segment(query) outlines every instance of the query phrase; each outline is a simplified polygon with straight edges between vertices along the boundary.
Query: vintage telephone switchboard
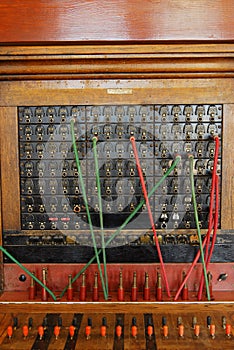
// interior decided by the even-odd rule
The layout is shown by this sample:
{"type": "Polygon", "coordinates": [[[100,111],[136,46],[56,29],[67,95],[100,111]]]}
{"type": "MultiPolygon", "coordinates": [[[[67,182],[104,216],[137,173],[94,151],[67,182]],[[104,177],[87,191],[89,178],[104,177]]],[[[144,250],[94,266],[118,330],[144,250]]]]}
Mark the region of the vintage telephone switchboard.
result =
{"type": "Polygon", "coordinates": [[[54,45],[5,44],[0,47],[0,136],[1,156],[0,165],[1,185],[0,218],[1,222],[0,249],[0,349],[56,350],[95,349],[232,349],[234,345],[234,193],[233,136],[234,122],[233,43],[227,42],[192,44],[144,42],[118,44],[102,43],[54,45]]]}

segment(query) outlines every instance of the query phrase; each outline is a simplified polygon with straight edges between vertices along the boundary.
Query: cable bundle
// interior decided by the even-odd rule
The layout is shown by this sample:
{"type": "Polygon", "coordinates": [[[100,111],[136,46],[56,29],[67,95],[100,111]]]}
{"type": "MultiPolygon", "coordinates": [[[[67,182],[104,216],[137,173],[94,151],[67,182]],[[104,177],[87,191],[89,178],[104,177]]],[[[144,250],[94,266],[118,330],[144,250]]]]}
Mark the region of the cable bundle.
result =
{"type": "MultiPolygon", "coordinates": [[[[198,300],[201,300],[203,287],[205,278],[207,295],[208,300],[210,300],[210,293],[208,284],[206,271],[207,271],[213,252],[216,239],[218,224],[219,197],[219,181],[217,173],[217,169],[219,148],[219,139],[217,135],[214,139],[215,141],[215,151],[212,178],[211,190],[210,197],[209,220],[207,233],[198,252],[185,277],[174,298],[175,302],[177,300],[183,288],[191,274],[194,267],[203,253],[203,249],[205,248],[205,252],[203,264],[203,269],[204,273],[201,277],[201,279],[198,294],[198,300]],[[210,235],[213,227],[213,234],[211,246],[209,251],[210,235]],[[214,197],[215,199],[215,207],[214,204],[214,197]]],[[[191,187],[194,187],[193,171],[193,167],[191,165],[190,169],[191,187]]],[[[193,163],[193,157],[190,157],[190,164],[193,163]]],[[[199,224],[198,222],[197,228],[199,233],[200,231],[199,224]]],[[[194,201],[196,201],[194,192],[194,201]]]]}

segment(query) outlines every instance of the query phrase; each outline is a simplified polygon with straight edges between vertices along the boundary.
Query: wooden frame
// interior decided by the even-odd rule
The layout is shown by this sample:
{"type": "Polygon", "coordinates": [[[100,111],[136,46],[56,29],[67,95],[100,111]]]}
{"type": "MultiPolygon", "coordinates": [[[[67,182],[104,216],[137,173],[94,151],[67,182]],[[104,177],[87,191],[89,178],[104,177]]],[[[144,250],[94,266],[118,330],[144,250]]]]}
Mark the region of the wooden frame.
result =
{"type": "Polygon", "coordinates": [[[17,111],[16,106],[58,104],[99,104],[142,103],[171,103],[175,104],[186,103],[200,103],[204,101],[211,103],[220,103],[224,105],[223,129],[223,177],[222,186],[221,229],[226,230],[234,228],[234,221],[232,207],[232,183],[234,176],[234,169],[229,165],[233,163],[231,150],[232,144],[232,132],[234,125],[234,103],[232,93],[234,86],[234,79],[188,79],[132,80],[128,81],[124,80],[79,80],[31,82],[1,82],[0,114],[1,118],[1,143],[2,195],[3,225],[6,230],[20,230],[19,178],[18,163],[18,151],[16,144],[18,139],[17,128],[17,111]]]}

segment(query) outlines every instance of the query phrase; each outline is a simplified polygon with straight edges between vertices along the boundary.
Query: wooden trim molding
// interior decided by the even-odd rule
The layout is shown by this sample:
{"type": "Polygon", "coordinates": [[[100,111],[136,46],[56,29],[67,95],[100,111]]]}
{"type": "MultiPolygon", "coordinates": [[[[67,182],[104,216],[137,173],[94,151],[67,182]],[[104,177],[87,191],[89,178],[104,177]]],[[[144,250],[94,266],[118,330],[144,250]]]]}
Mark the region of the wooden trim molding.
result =
{"type": "Polygon", "coordinates": [[[65,48],[64,46],[27,47],[21,46],[0,46],[0,80],[63,79],[144,79],[174,78],[225,77],[229,78],[234,76],[234,44],[188,45],[183,46],[175,44],[176,45],[152,45],[102,46],[69,46],[65,48]]]}

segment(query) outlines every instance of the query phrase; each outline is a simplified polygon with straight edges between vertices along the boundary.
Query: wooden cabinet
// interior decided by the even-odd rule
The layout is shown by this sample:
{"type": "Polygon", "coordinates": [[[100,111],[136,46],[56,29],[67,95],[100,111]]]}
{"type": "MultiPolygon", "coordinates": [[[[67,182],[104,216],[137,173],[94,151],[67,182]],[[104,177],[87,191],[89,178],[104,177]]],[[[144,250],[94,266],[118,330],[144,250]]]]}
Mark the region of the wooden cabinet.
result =
{"type": "MultiPolygon", "coordinates": [[[[28,263],[27,268],[41,269],[46,263],[58,280],[69,271],[69,263],[83,263],[91,253],[83,254],[85,260],[60,262],[60,271],[51,262],[50,253],[54,250],[60,259],[62,250],[55,241],[50,245],[41,240],[43,235],[51,235],[51,230],[36,229],[28,230],[22,226],[22,213],[21,142],[19,108],[36,107],[82,106],[86,108],[93,106],[151,106],[155,113],[157,106],[213,106],[220,106],[219,134],[221,142],[220,153],[220,183],[219,234],[223,240],[217,248],[223,254],[218,263],[212,265],[215,277],[215,289],[219,302],[228,301],[233,304],[233,286],[228,278],[221,286],[217,281],[220,274],[227,271],[231,274],[233,266],[234,199],[233,195],[234,173],[233,159],[234,99],[234,40],[233,24],[234,6],[233,1],[211,1],[199,0],[195,2],[183,1],[110,1],[102,3],[98,1],[36,1],[17,1],[1,1],[0,6],[0,172],[1,181],[0,220],[0,243],[14,252],[19,248],[8,243],[8,236],[13,240],[20,237],[40,237],[34,245],[30,239],[23,245],[28,249],[47,249],[38,266],[28,263]],[[220,271],[225,266],[226,271],[220,271]]],[[[20,269],[1,255],[1,294],[0,301],[3,312],[16,311],[23,312],[28,294],[28,286],[19,283],[20,269]],[[20,306],[14,304],[16,299],[20,306]]],[[[182,246],[177,242],[169,251],[168,269],[174,293],[178,283],[173,280],[175,270],[180,277],[184,267],[189,268],[191,260],[177,266],[170,263],[170,256],[187,257],[185,253],[174,254],[182,246]]],[[[75,255],[80,246],[72,241],[73,236],[66,232],[63,247],[68,247],[66,260],[75,255]]],[[[43,305],[35,301],[30,306],[32,312],[57,312],[56,302],[43,305]]],[[[164,238],[167,235],[190,235],[190,227],[176,230],[157,227],[164,238]]],[[[111,269],[117,273],[114,278],[116,287],[118,271],[125,268],[132,277],[133,267],[122,262],[111,269]]],[[[128,302],[120,306],[116,300],[110,305],[127,314],[132,306],[128,295],[128,302]]],[[[83,304],[76,302],[82,312],[97,312],[97,307],[88,302],[83,304]]],[[[138,314],[147,312],[148,305],[142,300],[136,306],[138,314]]],[[[59,306],[60,312],[74,312],[65,300],[59,306]]],[[[103,312],[112,313],[108,303],[102,301],[98,306],[103,312]]],[[[196,300],[196,275],[191,283],[192,301],[196,300]]],[[[147,269],[159,268],[159,264],[148,261],[147,269]]],[[[52,288],[63,288],[61,283],[53,279],[52,288]]],[[[134,266],[145,275],[144,264],[138,265],[134,266]]],[[[172,118],[165,126],[171,129],[175,122],[172,118]]],[[[145,258],[153,252],[147,247],[143,254],[145,258]]],[[[164,302],[165,312],[169,312],[170,304],[164,302]]],[[[159,313],[154,299],[152,303],[155,313],[159,313]]],[[[195,306],[190,304],[190,314],[194,312],[195,306]]],[[[192,255],[198,248],[191,245],[192,255]]],[[[183,313],[182,307],[177,305],[177,311],[183,313]]],[[[92,275],[87,284],[93,285],[92,275]]],[[[128,278],[128,292],[130,296],[130,283],[128,278]]],[[[168,250],[167,242],[161,247],[168,250]]],[[[200,141],[196,133],[195,144],[200,141]]],[[[209,197],[204,204],[209,207],[209,197]]],[[[26,255],[21,259],[28,262],[26,255]]],[[[203,124],[198,120],[193,123],[203,124]]],[[[116,121],[108,120],[115,125],[116,121]]],[[[185,143],[188,139],[180,141],[185,143]]]]}

